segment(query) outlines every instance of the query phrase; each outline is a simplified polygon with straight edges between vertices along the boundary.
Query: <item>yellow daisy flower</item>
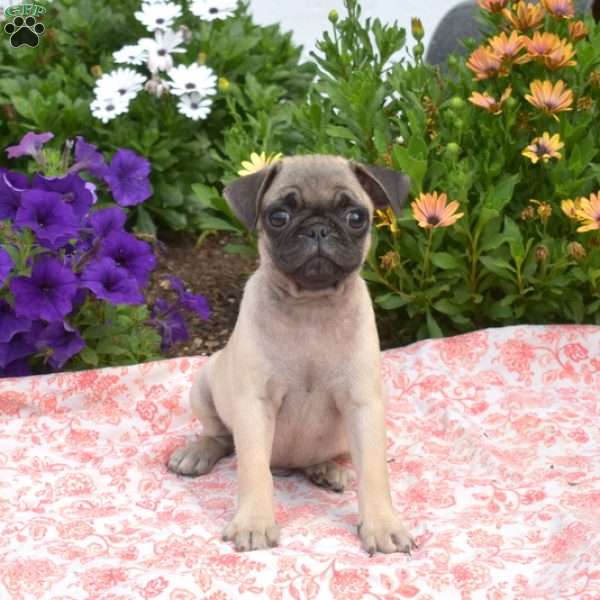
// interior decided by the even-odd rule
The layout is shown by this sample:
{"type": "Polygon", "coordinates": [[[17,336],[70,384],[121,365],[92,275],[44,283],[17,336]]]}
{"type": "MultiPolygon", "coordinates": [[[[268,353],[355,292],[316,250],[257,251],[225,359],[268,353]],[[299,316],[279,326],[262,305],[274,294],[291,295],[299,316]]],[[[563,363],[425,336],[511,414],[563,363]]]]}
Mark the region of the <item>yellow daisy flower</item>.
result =
{"type": "Polygon", "coordinates": [[[242,161],[241,165],[243,168],[238,171],[238,175],[243,176],[249,175],[254,173],[280,160],[284,156],[280,153],[267,155],[264,151],[259,154],[253,152],[250,157],[250,161],[242,161]]]}
{"type": "Polygon", "coordinates": [[[392,209],[388,207],[384,210],[378,209],[375,210],[375,217],[377,221],[375,225],[377,229],[378,228],[385,227],[389,228],[392,233],[398,232],[399,230],[396,217],[392,209]]]}
{"type": "Polygon", "coordinates": [[[479,47],[472,53],[467,62],[467,67],[474,72],[477,80],[481,80],[489,78],[505,72],[502,67],[502,63],[501,58],[489,49],[484,47],[479,47]]]}
{"type": "Polygon", "coordinates": [[[577,212],[581,207],[581,198],[574,199],[576,200],[568,199],[561,201],[561,208],[565,215],[566,215],[571,219],[577,220],[577,212]]]}
{"type": "Polygon", "coordinates": [[[509,0],[477,0],[479,7],[489,12],[496,13],[501,12],[507,5],[509,0]]]}
{"type": "Polygon", "coordinates": [[[560,137],[558,133],[551,137],[548,132],[544,132],[542,136],[534,139],[531,144],[522,151],[522,155],[530,159],[534,164],[541,160],[542,160],[546,163],[552,158],[560,159],[563,155],[557,151],[564,147],[564,143],[560,141],[560,137]]]}
{"type": "Polygon", "coordinates": [[[577,218],[582,222],[582,226],[577,229],[578,232],[583,232],[600,229],[600,190],[596,194],[591,194],[589,198],[581,198],[581,206],[579,210],[577,210],[577,218]]]}

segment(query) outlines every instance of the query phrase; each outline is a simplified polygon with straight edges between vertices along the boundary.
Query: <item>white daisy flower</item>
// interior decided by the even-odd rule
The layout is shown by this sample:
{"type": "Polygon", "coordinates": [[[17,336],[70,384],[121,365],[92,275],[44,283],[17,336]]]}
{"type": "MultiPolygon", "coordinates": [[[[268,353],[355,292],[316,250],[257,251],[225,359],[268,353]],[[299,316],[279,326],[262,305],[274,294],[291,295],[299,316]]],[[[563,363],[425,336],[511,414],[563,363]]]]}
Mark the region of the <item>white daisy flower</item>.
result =
{"type": "Polygon", "coordinates": [[[161,30],[155,30],[155,38],[143,38],[139,40],[138,44],[148,52],[148,67],[151,72],[155,73],[159,70],[168,71],[173,67],[173,60],[171,56],[172,53],[182,53],[186,51],[179,46],[183,41],[183,36],[181,32],[167,29],[163,31],[161,30]]]}
{"type": "Polygon", "coordinates": [[[204,96],[214,94],[216,85],[217,78],[212,69],[204,65],[200,65],[196,63],[188,65],[180,65],[171,69],[168,73],[170,79],[169,84],[170,89],[173,94],[180,96],[185,94],[198,93],[204,96]]]}
{"type": "Polygon", "coordinates": [[[169,0],[142,0],[142,6],[148,5],[152,5],[163,4],[169,0]]]}
{"type": "Polygon", "coordinates": [[[140,46],[136,44],[134,45],[126,45],[120,50],[113,53],[113,57],[117,63],[125,63],[135,65],[142,65],[148,60],[148,51],[140,46]]]}
{"type": "Polygon", "coordinates": [[[190,10],[194,15],[199,17],[204,20],[211,21],[218,19],[224,19],[232,16],[237,6],[237,0],[193,0],[190,6],[190,10]]]}
{"type": "Polygon", "coordinates": [[[135,17],[152,32],[158,29],[165,29],[171,27],[175,19],[179,18],[182,13],[181,7],[170,2],[166,2],[161,4],[143,4],[140,11],[134,13],[135,17]]]}
{"type": "Polygon", "coordinates": [[[115,97],[113,98],[105,97],[103,98],[97,98],[90,104],[91,111],[93,115],[104,123],[105,123],[119,115],[127,112],[130,101],[123,97],[115,97]]]}
{"type": "Polygon", "coordinates": [[[184,115],[194,120],[205,119],[210,114],[210,110],[212,103],[211,99],[196,93],[186,94],[180,96],[178,106],[180,112],[184,115]]]}
{"type": "Polygon", "coordinates": [[[147,78],[131,68],[121,67],[113,71],[102,76],[96,83],[94,91],[98,98],[107,98],[120,97],[124,98],[128,101],[132,100],[142,88],[147,78]]]}

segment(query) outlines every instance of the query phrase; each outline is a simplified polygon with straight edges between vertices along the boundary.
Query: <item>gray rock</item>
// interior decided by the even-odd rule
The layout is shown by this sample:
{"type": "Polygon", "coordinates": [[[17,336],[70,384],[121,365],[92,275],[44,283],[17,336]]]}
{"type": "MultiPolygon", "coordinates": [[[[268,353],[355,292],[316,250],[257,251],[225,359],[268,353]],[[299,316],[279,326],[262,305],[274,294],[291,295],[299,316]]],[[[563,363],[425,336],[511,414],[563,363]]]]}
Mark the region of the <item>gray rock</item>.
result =
{"type": "MultiPolygon", "coordinates": [[[[428,46],[425,60],[432,65],[444,65],[450,53],[465,55],[466,51],[463,45],[464,38],[471,37],[477,40],[481,39],[480,25],[475,18],[479,9],[474,0],[467,0],[452,8],[446,14],[438,25],[428,46]]],[[[600,0],[576,0],[575,5],[579,14],[584,14],[591,11],[596,20],[600,20],[600,0]]]]}

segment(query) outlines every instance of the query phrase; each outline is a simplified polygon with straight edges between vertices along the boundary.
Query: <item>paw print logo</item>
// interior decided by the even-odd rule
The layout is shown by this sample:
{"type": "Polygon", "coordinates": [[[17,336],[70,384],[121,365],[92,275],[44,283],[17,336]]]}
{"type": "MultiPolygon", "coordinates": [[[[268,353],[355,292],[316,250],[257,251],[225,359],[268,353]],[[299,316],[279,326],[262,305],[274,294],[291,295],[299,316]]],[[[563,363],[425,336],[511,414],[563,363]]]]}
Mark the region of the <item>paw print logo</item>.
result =
{"type": "Polygon", "coordinates": [[[4,31],[11,36],[10,41],[11,45],[15,48],[25,45],[34,48],[38,46],[40,37],[45,33],[45,26],[37,21],[32,15],[25,18],[17,15],[12,22],[5,24],[4,31]]]}

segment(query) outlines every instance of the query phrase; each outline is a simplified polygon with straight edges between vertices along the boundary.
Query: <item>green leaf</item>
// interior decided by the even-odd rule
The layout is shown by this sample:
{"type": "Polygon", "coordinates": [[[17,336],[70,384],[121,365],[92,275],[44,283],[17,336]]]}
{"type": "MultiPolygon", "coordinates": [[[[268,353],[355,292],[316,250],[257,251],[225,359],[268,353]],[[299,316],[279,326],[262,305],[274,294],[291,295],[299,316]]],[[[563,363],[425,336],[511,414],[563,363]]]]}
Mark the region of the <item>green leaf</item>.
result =
{"type": "Polygon", "coordinates": [[[140,233],[150,234],[148,235],[156,236],[157,230],[156,226],[150,214],[142,206],[138,206],[136,210],[136,219],[135,230],[140,233]]]}
{"type": "Polygon", "coordinates": [[[515,277],[511,273],[516,273],[515,268],[511,266],[508,262],[500,258],[489,256],[483,256],[479,259],[487,269],[493,273],[501,277],[510,281],[514,281],[515,277]]]}
{"type": "Polygon", "coordinates": [[[206,214],[204,214],[199,217],[199,224],[202,229],[212,229],[224,231],[232,231],[238,233],[243,229],[234,225],[223,219],[206,214]]]}
{"type": "Polygon", "coordinates": [[[392,149],[392,158],[394,167],[404,172],[411,178],[411,192],[416,195],[422,192],[422,185],[427,169],[427,160],[419,160],[412,157],[407,149],[397,145],[392,149]]]}
{"type": "Polygon", "coordinates": [[[436,267],[447,270],[459,269],[463,269],[464,265],[464,262],[453,255],[449,253],[445,252],[438,252],[431,255],[431,261],[436,267]]]}
{"type": "Polygon", "coordinates": [[[439,300],[432,305],[435,310],[444,314],[449,315],[456,315],[460,313],[460,308],[451,303],[448,299],[444,298],[439,300]]]}
{"type": "Polygon", "coordinates": [[[79,357],[88,365],[95,367],[98,365],[98,355],[93,349],[87,346],[79,353],[79,357]]]}
{"type": "Polygon", "coordinates": [[[510,201],[512,199],[515,186],[520,181],[520,174],[514,175],[507,175],[497,184],[491,187],[485,196],[483,202],[484,206],[495,210],[501,212],[510,201]]]}
{"type": "Polygon", "coordinates": [[[434,338],[438,338],[445,337],[441,329],[436,321],[432,315],[429,309],[427,309],[426,317],[427,327],[430,335],[434,338]]]}
{"type": "Polygon", "coordinates": [[[356,141],[356,135],[346,127],[339,126],[333,125],[329,125],[326,129],[326,134],[333,137],[341,138],[353,141],[356,141]]]}
{"type": "Polygon", "coordinates": [[[255,248],[249,245],[237,244],[229,243],[224,246],[224,250],[229,253],[238,255],[255,257],[258,254],[255,248]]]}
{"type": "Polygon", "coordinates": [[[384,294],[376,297],[375,300],[376,304],[387,310],[392,310],[404,306],[408,303],[408,299],[402,297],[392,292],[390,293],[384,294]]]}

